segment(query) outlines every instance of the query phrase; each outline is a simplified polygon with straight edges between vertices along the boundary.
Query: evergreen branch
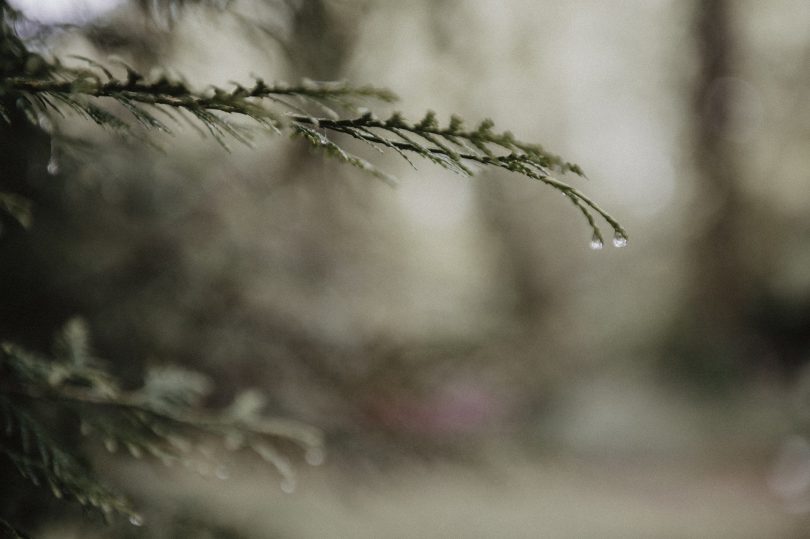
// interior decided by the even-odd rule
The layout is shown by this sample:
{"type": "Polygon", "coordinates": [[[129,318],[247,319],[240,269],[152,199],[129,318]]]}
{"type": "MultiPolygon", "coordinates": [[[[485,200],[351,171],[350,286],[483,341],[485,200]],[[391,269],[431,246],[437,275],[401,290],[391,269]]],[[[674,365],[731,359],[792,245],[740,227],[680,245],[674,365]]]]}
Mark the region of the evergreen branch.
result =
{"type": "Polygon", "coordinates": [[[40,79],[21,77],[10,77],[0,83],[6,91],[21,92],[32,95],[41,94],[69,96],[106,97],[151,105],[162,105],[190,110],[204,110],[245,115],[266,121],[276,119],[268,110],[247,99],[252,98],[266,98],[282,96],[300,97],[313,100],[329,99],[347,103],[355,99],[372,98],[387,102],[395,102],[396,96],[389,91],[369,86],[352,87],[344,83],[318,83],[307,81],[295,86],[284,84],[267,85],[260,78],[250,89],[239,85],[232,91],[214,88],[213,95],[205,95],[191,90],[182,82],[165,78],[145,83],[141,75],[129,68],[127,80],[113,79],[102,82],[93,72],[82,72],[83,76],[74,76],[68,80],[40,79]]]}
{"type": "Polygon", "coordinates": [[[212,386],[207,378],[200,374],[175,367],[165,366],[149,369],[142,386],[135,390],[123,390],[114,378],[92,354],[84,324],[75,318],[68,322],[56,341],[53,358],[44,357],[8,343],[0,344],[0,417],[5,418],[5,438],[17,443],[0,443],[0,452],[12,461],[22,475],[36,484],[50,487],[55,496],[69,495],[83,504],[98,508],[108,517],[115,512],[126,514],[136,521],[140,518],[132,511],[127,502],[98,483],[76,457],[62,449],[59,442],[49,436],[37,417],[25,410],[35,403],[48,404],[58,403],[61,410],[70,410],[81,421],[81,434],[99,436],[110,452],[122,446],[135,458],[150,454],[168,465],[179,463],[191,467],[200,467],[190,454],[195,445],[190,439],[220,438],[228,450],[249,449],[276,467],[283,478],[282,487],[295,483],[294,471],[289,459],[273,446],[280,441],[292,442],[304,449],[308,461],[323,453],[322,435],[317,429],[291,421],[268,418],[261,413],[264,401],[254,391],[239,393],[230,406],[215,412],[203,409],[202,402],[212,386]]]}
{"type": "Polygon", "coordinates": [[[375,167],[368,161],[346,151],[327,137],[311,128],[300,124],[293,124],[294,133],[296,133],[307,141],[312,147],[324,149],[328,155],[335,157],[340,160],[367,172],[391,185],[396,184],[396,179],[375,167]]]}
{"type": "Polygon", "coordinates": [[[14,527],[8,522],[0,517],[0,539],[30,539],[30,537],[14,527]]]}
{"type": "Polygon", "coordinates": [[[519,141],[509,132],[495,132],[493,121],[484,119],[475,129],[465,129],[461,119],[453,115],[446,126],[441,126],[431,110],[417,124],[408,123],[398,112],[382,121],[370,113],[344,119],[329,105],[334,104],[348,111],[356,111],[356,100],[372,98],[391,103],[396,97],[388,91],[368,86],[355,87],[342,83],[315,82],[306,80],[299,85],[267,84],[260,78],[249,88],[238,84],[229,92],[218,87],[206,92],[194,92],[184,82],[163,77],[149,81],[125,63],[126,79],[115,78],[110,70],[92,60],[80,58],[90,65],[90,69],[66,68],[56,61],[47,77],[13,77],[0,80],[0,86],[21,96],[30,116],[36,117],[36,108],[56,108],[57,101],[96,123],[124,132],[129,130],[128,122],[88,100],[108,98],[120,103],[143,128],[170,132],[169,127],[151,112],[157,110],[173,118],[171,111],[185,112],[201,123],[217,142],[227,149],[226,139],[231,138],[249,146],[250,137],[243,127],[231,123],[223,115],[247,116],[262,126],[280,133],[284,130],[344,162],[368,172],[388,183],[394,183],[394,179],[363,158],[348,152],[326,134],[342,134],[383,149],[392,149],[404,157],[406,153],[414,153],[444,168],[466,176],[473,175],[472,164],[508,170],[541,182],[559,191],[570,199],[585,218],[593,233],[593,246],[604,243],[594,215],[599,215],[614,231],[614,245],[623,246],[627,241],[627,233],[616,220],[578,189],[552,176],[552,172],[565,173],[570,172],[585,177],[582,169],[537,145],[519,141]],[[307,105],[326,112],[329,118],[316,117],[306,111],[307,105]],[[271,108],[268,103],[287,109],[282,113],[271,108]],[[292,103],[287,98],[299,100],[303,106],[292,103]]]}
{"type": "MultiPolygon", "coordinates": [[[[453,116],[448,127],[442,129],[436,125],[433,113],[429,112],[419,124],[410,125],[397,112],[386,120],[379,120],[369,113],[357,118],[337,120],[317,119],[301,115],[292,116],[292,121],[312,125],[355,136],[351,131],[361,129],[375,129],[394,134],[405,132],[423,137],[436,147],[430,150],[433,154],[442,154],[453,159],[458,157],[486,164],[486,157],[495,158],[496,154],[487,145],[500,146],[508,151],[512,160],[517,160],[546,169],[555,169],[562,173],[570,171],[581,176],[585,176],[579,166],[565,161],[560,157],[545,151],[541,146],[516,141],[509,132],[498,134],[491,131],[492,121],[486,120],[474,131],[466,131],[461,128],[460,120],[453,116]],[[465,150],[459,154],[437,139],[445,139],[465,150]],[[474,145],[477,150],[459,141],[464,141],[474,145]]],[[[400,149],[419,152],[424,146],[407,139],[405,146],[399,145],[400,149]]]]}
{"type": "Polygon", "coordinates": [[[0,412],[5,420],[4,433],[6,440],[15,437],[19,449],[14,449],[9,442],[0,443],[0,453],[4,454],[15,466],[23,477],[35,484],[49,487],[54,496],[58,498],[69,496],[76,500],[82,505],[97,508],[108,519],[114,511],[132,517],[136,516],[129,504],[124,498],[114,493],[94,478],[92,473],[72,455],[61,449],[61,444],[51,437],[45,427],[5,396],[0,393],[0,412]]]}
{"type": "Polygon", "coordinates": [[[466,174],[473,173],[463,165],[465,161],[503,169],[520,174],[541,182],[559,191],[570,199],[585,217],[596,239],[603,242],[601,233],[591,211],[602,217],[614,230],[614,245],[621,246],[627,243],[627,234],[621,224],[606,211],[575,187],[552,176],[549,169],[555,169],[561,172],[571,171],[583,176],[579,166],[564,161],[558,156],[545,152],[541,147],[516,141],[510,133],[496,134],[491,131],[492,122],[484,121],[475,132],[461,130],[458,120],[451,120],[450,126],[444,129],[437,127],[430,112],[419,124],[410,125],[397,114],[385,121],[378,120],[369,114],[353,119],[340,120],[318,119],[300,115],[290,116],[294,123],[318,127],[368,142],[383,145],[398,151],[415,153],[455,172],[466,174]],[[495,145],[510,150],[506,155],[497,155],[487,144],[495,145]],[[440,138],[464,148],[463,152],[457,152],[441,142],[440,138]],[[405,133],[417,135],[428,141],[430,145],[419,143],[405,133]],[[370,130],[396,135],[401,140],[395,140],[370,130]],[[478,148],[477,152],[459,141],[466,141],[478,148]]]}
{"type": "Polygon", "coordinates": [[[226,436],[242,430],[247,435],[265,436],[288,439],[297,443],[306,449],[322,445],[321,434],[318,430],[293,421],[277,419],[236,418],[224,413],[220,415],[213,415],[175,410],[171,407],[162,408],[146,401],[140,392],[122,392],[113,397],[100,396],[92,392],[66,387],[54,390],[14,387],[2,385],[0,393],[11,394],[36,400],[84,406],[98,406],[136,415],[207,433],[226,436]]]}

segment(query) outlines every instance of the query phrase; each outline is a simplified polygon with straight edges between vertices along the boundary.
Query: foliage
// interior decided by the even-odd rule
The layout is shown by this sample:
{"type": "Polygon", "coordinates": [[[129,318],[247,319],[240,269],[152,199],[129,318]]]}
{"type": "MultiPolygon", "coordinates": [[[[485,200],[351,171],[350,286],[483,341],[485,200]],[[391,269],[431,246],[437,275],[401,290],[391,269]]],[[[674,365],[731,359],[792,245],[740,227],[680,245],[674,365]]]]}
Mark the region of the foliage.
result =
{"type": "MultiPolygon", "coordinates": [[[[627,234],[618,221],[575,187],[552,175],[569,172],[585,177],[580,167],[544,150],[540,145],[521,142],[510,132],[495,132],[492,120],[485,120],[474,129],[465,129],[461,118],[453,115],[446,126],[441,127],[434,112],[429,112],[418,122],[410,123],[396,112],[383,121],[360,107],[362,101],[370,99],[393,103],[397,97],[390,91],[369,86],[356,87],[345,83],[325,83],[306,80],[296,86],[284,83],[266,84],[261,78],[248,87],[236,83],[232,90],[214,87],[202,92],[191,89],[183,81],[163,75],[149,79],[121,60],[116,61],[126,72],[125,77],[116,77],[110,68],[88,58],[74,57],[87,65],[83,68],[69,67],[57,59],[47,59],[24,48],[18,41],[4,56],[13,55],[13,69],[6,68],[0,87],[0,93],[24,111],[33,123],[52,125],[68,111],[122,134],[133,134],[133,123],[144,129],[172,132],[169,122],[178,124],[193,117],[226,149],[228,137],[245,144],[250,144],[250,130],[231,121],[231,116],[246,116],[260,126],[277,133],[287,132],[341,160],[391,183],[392,178],[365,159],[346,151],[331,135],[342,134],[365,142],[378,149],[391,149],[407,159],[407,153],[415,154],[451,171],[472,176],[474,165],[504,169],[544,183],[566,196],[582,213],[593,231],[593,247],[603,244],[603,237],[594,215],[602,217],[613,230],[616,246],[626,244],[627,234]],[[114,102],[131,115],[125,119],[111,109],[114,102]]],[[[0,118],[8,119],[8,113],[0,102],[0,118]]]]}
{"type": "Polygon", "coordinates": [[[127,500],[97,479],[87,465],[63,448],[63,442],[51,434],[58,431],[39,411],[42,404],[58,404],[61,410],[70,413],[71,424],[85,437],[99,439],[111,453],[122,447],[133,457],[152,456],[168,466],[177,465],[199,469],[200,459],[212,458],[193,451],[196,443],[219,439],[227,450],[250,450],[274,466],[283,476],[285,488],[292,488],[296,478],[288,458],[273,446],[279,440],[286,440],[304,448],[308,462],[317,463],[322,459],[322,437],[317,430],[291,421],[265,418],[261,413],[263,401],[258,393],[248,390],[237,396],[229,407],[210,411],[202,405],[213,385],[205,376],[173,366],[157,365],[149,369],[140,388],[125,391],[103,362],[92,355],[85,326],[80,319],[71,319],[57,338],[52,357],[44,357],[7,342],[0,344],[0,415],[3,421],[3,440],[0,451],[33,484],[48,487],[55,497],[72,499],[87,507],[96,509],[109,519],[115,512],[126,516],[137,525],[142,520],[127,500]]]}
{"type": "MultiPolygon", "coordinates": [[[[249,146],[257,128],[297,138],[312,147],[390,183],[395,180],[363,157],[350,152],[341,144],[355,138],[381,152],[390,150],[412,163],[413,155],[461,175],[471,175],[480,168],[505,170],[541,182],[567,197],[584,216],[593,232],[592,247],[601,248],[603,240],[597,218],[603,219],[613,231],[616,246],[625,245],[627,236],[620,223],[578,189],[554,176],[569,173],[584,177],[582,169],[537,145],[519,141],[509,132],[497,132],[489,119],[470,129],[455,115],[443,126],[432,111],[416,122],[409,122],[397,111],[382,119],[365,107],[369,102],[392,103],[397,97],[388,90],[339,82],[268,83],[260,79],[228,89],[213,87],[198,91],[179,78],[161,74],[147,76],[121,60],[111,59],[105,64],[86,57],[72,57],[69,62],[38,53],[16,31],[25,16],[0,0],[0,120],[12,128],[19,113],[54,140],[68,143],[59,130],[60,121],[71,113],[127,137],[152,145],[151,131],[171,133],[188,123],[226,148],[232,140],[249,146]]],[[[139,387],[129,390],[105,362],[93,356],[83,322],[72,318],[59,334],[51,355],[43,355],[8,341],[0,344],[0,417],[3,421],[0,452],[30,483],[48,488],[56,498],[70,499],[109,518],[120,513],[139,525],[142,519],[129,501],[94,475],[89,458],[70,441],[75,434],[100,441],[110,452],[122,448],[134,457],[151,456],[166,464],[197,468],[200,456],[194,446],[218,439],[227,450],[249,450],[273,465],[281,474],[286,489],[294,483],[294,466],[281,448],[292,443],[304,449],[307,462],[318,463],[323,459],[321,436],[317,430],[289,421],[265,418],[261,413],[263,401],[258,392],[244,391],[226,408],[210,409],[205,402],[213,384],[201,374],[161,364],[148,368],[139,387]],[[67,419],[66,428],[56,427],[67,419]]],[[[0,183],[0,211],[24,227],[31,226],[33,201],[0,183]]],[[[175,19],[182,5],[199,2],[137,2],[141,7],[151,9],[156,18],[175,19]]],[[[0,518],[0,536],[23,536],[0,518]]],[[[231,2],[208,1],[201,4],[218,9],[228,8],[231,2]]],[[[56,163],[50,163],[49,172],[56,172],[56,163]]]]}

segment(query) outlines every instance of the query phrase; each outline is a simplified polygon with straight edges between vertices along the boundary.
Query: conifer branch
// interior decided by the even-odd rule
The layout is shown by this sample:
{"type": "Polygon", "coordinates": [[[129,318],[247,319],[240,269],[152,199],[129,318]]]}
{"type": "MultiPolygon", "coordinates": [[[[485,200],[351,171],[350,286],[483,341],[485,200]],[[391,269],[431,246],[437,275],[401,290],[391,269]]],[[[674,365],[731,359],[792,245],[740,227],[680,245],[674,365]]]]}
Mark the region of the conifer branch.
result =
{"type": "Polygon", "coordinates": [[[262,413],[264,400],[255,391],[246,391],[238,395],[230,406],[217,411],[206,410],[202,401],[212,386],[203,375],[175,367],[166,366],[148,370],[142,388],[123,391],[115,379],[91,353],[84,325],[77,319],[69,321],[58,337],[53,358],[44,357],[9,343],[0,344],[0,416],[5,422],[0,440],[0,453],[12,462],[22,475],[36,485],[48,486],[56,497],[67,496],[86,506],[98,509],[109,519],[113,513],[121,513],[134,520],[139,518],[125,498],[115,493],[96,480],[90,470],[73,455],[62,449],[61,442],[48,434],[49,430],[32,411],[35,403],[58,403],[61,410],[70,411],[79,419],[82,435],[99,438],[108,450],[124,449],[137,458],[149,455],[168,465],[179,464],[189,467],[199,467],[199,457],[193,453],[197,440],[220,439],[227,450],[247,449],[274,465],[282,476],[285,485],[293,483],[296,477],[291,462],[275,445],[279,442],[296,444],[304,450],[308,461],[316,463],[322,459],[322,435],[317,429],[291,421],[264,417],[262,413]]]}
{"type": "Polygon", "coordinates": [[[615,238],[626,241],[627,234],[621,224],[606,211],[575,187],[552,176],[552,172],[572,172],[584,178],[584,173],[578,165],[564,161],[561,157],[547,152],[540,146],[517,141],[510,132],[496,133],[492,131],[493,123],[486,119],[473,131],[464,130],[460,118],[453,116],[447,128],[438,127],[434,113],[430,112],[416,125],[408,124],[397,112],[386,120],[379,120],[369,113],[358,118],[341,120],[320,119],[299,115],[292,115],[292,121],[344,134],[363,141],[383,145],[399,152],[411,152],[428,159],[451,171],[472,176],[472,171],[464,165],[465,161],[515,172],[541,182],[559,191],[570,199],[584,215],[592,230],[595,238],[603,239],[592,212],[602,217],[613,229],[615,238]],[[407,134],[422,137],[428,144],[420,143],[407,134]],[[394,135],[400,140],[384,136],[378,133],[394,135]],[[496,153],[497,147],[509,153],[496,153]]]}
{"type": "Polygon", "coordinates": [[[0,453],[7,457],[23,477],[29,480],[35,485],[48,487],[56,498],[71,497],[83,505],[96,508],[109,518],[113,512],[132,516],[136,515],[128,502],[99,482],[88,468],[82,464],[72,455],[61,448],[62,444],[51,437],[48,433],[48,429],[20,406],[6,397],[7,392],[3,391],[0,395],[0,412],[4,421],[4,433],[6,440],[0,444],[0,453]],[[15,444],[9,443],[8,439],[14,439],[15,444]]]}
{"type": "Polygon", "coordinates": [[[30,537],[28,536],[18,529],[17,529],[4,519],[0,518],[0,539],[30,539],[30,537]]]}
{"type": "Polygon", "coordinates": [[[0,91],[18,94],[30,117],[54,113],[61,114],[61,107],[66,107],[100,125],[125,133],[131,132],[130,123],[96,103],[107,98],[119,103],[143,129],[171,132],[167,124],[155,115],[157,111],[171,118],[184,111],[197,119],[225,149],[227,137],[250,145],[250,135],[244,128],[229,121],[226,116],[244,116],[277,133],[286,132],[346,163],[361,169],[389,183],[396,181],[365,159],[349,152],[329,137],[327,133],[345,135],[383,149],[392,149],[405,158],[406,153],[416,154],[444,168],[466,176],[473,175],[472,165],[504,169],[536,180],[557,190],[570,199],[585,218],[593,233],[593,245],[603,244],[603,238],[595,216],[601,217],[613,230],[616,246],[626,243],[627,233],[613,217],[575,187],[554,177],[554,173],[571,173],[584,177],[583,169],[536,145],[519,141],[509,132],[495,132],[493,121],[486,119],[473,130],[465,129],[462,118],[453,115],[446,126],[440,126],[434,112],[430,111],[416,124],[409,123],[397,112],[382,121],[370,112],[358,115],[360,101],[371,99],[391,103],[397,99],[390,91],[369,86],[352,86],[345,83],[304,81],[296,86],[284,83],[268,84],[258,78],[251,87],[235,83],[232,91],[214,87],[204,92],[194,91],[183,81],[162,76],[150,81],[130,66],[120,62],[126,72],[126,78],[117,78],[110,69],[92,59],[75,57],[89,66],[81,69],[68,67],[57,60],[34,76],[24,74],[0,80],[0,91]]]}

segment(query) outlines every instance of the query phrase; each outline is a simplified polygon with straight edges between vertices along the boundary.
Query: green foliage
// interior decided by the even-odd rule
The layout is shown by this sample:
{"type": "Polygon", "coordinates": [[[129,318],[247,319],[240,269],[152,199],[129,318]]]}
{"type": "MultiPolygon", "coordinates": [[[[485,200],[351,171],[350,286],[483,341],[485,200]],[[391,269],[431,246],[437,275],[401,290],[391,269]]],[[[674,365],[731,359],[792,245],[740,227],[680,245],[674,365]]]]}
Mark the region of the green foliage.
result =
{"type": "Polygon", "coordinates": [[[122,133],[132,133],[132,122],[145,129],[172,132],[165,118],[179,123],[183,113],[200,122],[225,149],[229,138],[250,145],[250,132],[228,119],[228,115],[244,116],[279,134],[286,131],[333,156],[389,182],[393,179],[366,160],[345,150],[328,135],[341,133],[383,149],[391,149],[407,159],[406,151],[459,174],[473,175],[473,165],[503,169],[537,180],[561,192],[581,211],[592,229],[595,242],[603,242],[602,234],[593,214],[603,217],[612,229],[620,244],[628,235],[616,220],[578,189],[554,177],[554,173],[572,173],[585,176],[580,167],[544,150],[541,146],[518,141],[510,132],[495,132],[492,120],[485,120],[473,130],[465,129],[460,118],[453,116],[446,127],[440,126],[433,111],[416,123],[409,123],[397,112],[382,121],[369,111],[357,116],[361,101],[371,99],[392,102],[397,98],[389,91],[368,86],[354,87],[344,83],[266,84],[261,78],[248,88],[237,83],[232,91],[214,87],[207,92],[195,92],[182,81],[163,76],[150,81],[125,63],[126,78],[116,78],[109,68],[87,58],[78,58],[89,64],[88,68],[71,68],[55,60],[42,70],[38,61],[32,63],[43,76],[24,75],[6,78],[0,87],[3,92],[18,96],[16,103],[35,121],[44,116],[50,123],[69,110],[100,125],[122,133]],[[119,103],[132,117],[124,119],[104,106],[103,99],[119,103]],[[344,119],[346,112],[356,114],[344,119]]]}
{"type": "Polygon", "coordinates": [[[10,460],[22,475],[36,485],[46,486],[58,498],[67,498],[99,511],[108,519],[115,513],[126,515],[134,524],[141,519],[125,498],[99,481],[84,460],[63,449],[65,442],[50,433],[59,432],[50,416],[41,412],[43,404],[58,405],[62,413],[59,417],[85,437],[98,440],[110,451],[125,450],[134,458],[150,456],[169,466],[177,465],[197,469],[217,469],[216,450],[194,451],[219,439],[222,450],[248,450],[275,466],[282,476],[284,488],[293,488],[295,480],[294,466],[278,445],[280,441],[297,445],[304,450],[307,461],[318,464],[323,454],[321,434],[316,429],[290,421],[267,418],[262,413],[264,401],[257,392],[249,390],[238,395],[230,406],[217,410],[205,409],[204,400],[213,386],[205,376],[173,366],[156,366],[146,372],[142,386],[134,390],[124,390],[114,375],[91,352],[84,323],[72,318],[57,337],[52,357],[44,357],[7,342],[0,344],[0,415],[3,425],[0,453],[10,460]]]}
{"type": "MultiPolygon", "coordinates": [[[[296,86],[284,83],[267,84],[260,78],[250,87],[235,83],[233,89],[212,87],[205,91],[194,90],[181,80],[164,75],[148,78],[120,60],[114,61],[125,71],[125,76],[115,76],[111,68],[89,58],[77,57],[86,67],[70,67],[56,59],[49,60],[16,45],[5,55],[13,59],[0,80],[0,96],[7,96],[6,102],[22,109],[33,123],[53,125],[68,111],[122,134],[133,134],[133,123],[144,130],[173,131],[170,125],[192,120],[200,123],[217,142],[226,148],[228,138],[250,145],[251,132],[244,126],[234,123],[230,117],[247,117],[263,128],[279,134],[286,132],[339,159],[388,182],[395,180],[365,159],[346,150],[332,136],[346,135],[381,149],[391,149],[410,161],[406,154],[415,154],[443,168],[465,175],[473,175],[473,166],[503,169],[541,182],[565,195],[584,216],[592,230],[594,247],[603,245],[603,237],[595,216],[601,217],[613,230],[615,246],[626,245],[627,234],[618,221],[578,189],[553,175],[568,172],[584,177],[580,167],[544,150],[540,145],[521,142],[509,132],[495,132],[492,120],[486,120],[473,129],[465,129],[462,118],[453,115],[446,126],[441,126],[431,110],[418,123],[409,123],[397,112],[382,121],[360,106],[369,99],[392,103],[397,97],[390,91],[369,86],[304,81],[296,86]],[[130,116],[125,118],[112,108],[115,103],[130,116]]],[[[8,112],[0,101],[0,118],[8,119],[8,112]]],[[[167,2],[166,7],[183,5],[167,2]]]]}
{"type": "MultiPolygon", "coordinates": [[[[396,180],[367,160],[348,151],[342,144],[353,138],[379,151],[396,153],[413,165],[413,156],[467,177],[479,169],[499,169],[535,180],[565,195],[583,215],[594,233],[592,246],[603,245],[599,218],[612,227],[615,245],[624,245],[627,235],[619,223],[585,194],[556,176],[570,173],[584,178],[581,168],[537,145],[519,141],[509,132],[497,132],[489,119],[470,129],[455,115],[442,125],[432,111],[415,123],[396,112],[382,119],[366,108],[371,103],[393,103],[397,97],[388,90],[339,82],[268,83],[259,78],[247,85],[234,83],[232,88],[195,89],[179,78],[163,74],[147,76],[120,60],[111,59],[105,64],[86,57],[71,57],[70,64],[34,51],[15,31],[25,16],[0,0],[0,123],[12,125],[20,115],[55,141],[67,143],[58,126],[71,113],[119,134],[153,145],[152,132],[174,133],[185,124],[192,125],[227,149],[230,141],[250,145],[256,129],[300,139],[306,144],[392,184],[396,180]]],[[[267,418],[262,412],[264,401],[259,393],[249,390],[237,395],[228,407],[212,409],[205,405],[213,384],[202,374],[164,364],[148,367],[138,388],[129,390],[104,361],[94,358],[83,322],[74,318],[65,325],[48,357],[8,341],[0,344],[0,454],[33,484],[47,488],[56,497],[72,500],[109,518],[118,513],[138,525],[142,519],[127,498],[94,475],[87,454],[71,440],[77,437],[97,441],[109,451],[126,450],[133,458],[152,457],[168,466],[177,465],[197,469],[217,469],[217,451],[198,451],[214,443],[223,451],[250,451],[278,469],[285,489],[294,488],[295,472],[287,450],[292,444],[302,450],[307,461],[315,465],[324,459],[320,432],[291,421],[267,418]]],[[[174,21],[182,8],[191,4],[223,10],[231,6],[229,0],[137,0],[137,4],[157,20],[174,21]]],[[[0,213],[27,229],[37,208],[27,198],[1,184],[0,213]]],[[[0,518],[0,537],[24,536],[0,518]]],[[[47,168],[53,174],[59,169],[53,159],[47,168]]],[[[266,2],[291,7],[293,1],[266,2]]]]}
{"type": "Polygon", "coordinates": [[[1,518],[0,519],[0,539],[29,539],[28,536],[23,533],[19,530],[15,528],[9,523],[1,518]]]}

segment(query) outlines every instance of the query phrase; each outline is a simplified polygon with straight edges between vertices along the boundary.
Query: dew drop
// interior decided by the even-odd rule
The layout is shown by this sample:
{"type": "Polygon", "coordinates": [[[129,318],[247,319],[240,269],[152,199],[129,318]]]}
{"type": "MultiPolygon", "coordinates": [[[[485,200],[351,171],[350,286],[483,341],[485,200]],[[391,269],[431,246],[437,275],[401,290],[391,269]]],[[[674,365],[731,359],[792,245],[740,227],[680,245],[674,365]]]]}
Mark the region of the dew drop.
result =
{"type": "Polygon", "coordinates": [[[628,238],[627,237],[620,233],[616,233],[612,241],[614,246],[618,248],[619,248],[627,246],[628,242],[628,238]]]}
{"type": "Polygon", "coordinates": [[[132,525],[137,527],[141,527],[144,523],[143,517],[137,514],[134,514],[129,517],[129,521],[132,525]]]}
{"type": "Polygon", "coordinates": [[[319,447],[311,447],[306,450],[305,457],[306,462],[310,465],[314,466],[318,466],[324,463],[325,459],[325,453],[323,449],[319,447]]]}
{"type": "Polygon", "coordinates": [[[56,175],[59,171],[59,164],[55,156],[52,155],[46,167],[47,171],[51,175],[56,175]]]}
{"type": "Polygon", "coordinates": [[[214,473],[215,477],[220,480],[226,480],[228,479],[230,475],[228,470],[226,466],[222,465],[221,465],[216,468],[216,469],[214,473]]]}
{"type": "Polygon", "coordinates": [[[602,240],[599,236],[595,235],[594,235],[590,243],[590,248],[593,250],[599,250],[603,249],[604,245],[602,240]]]}
{"type": "Polygon", "coordinates": [[[291,494],[295,491],[296,487],[296,481],[292,478],[287,477],[281,481],[280,487],[283,492],[287,494],[291,494]]]}
{"type": "Polygon", "coordinates": [[[51,133],[53,128],[53,124],[47,116],[38,116],[38,126],[48,133],[51,133]]]}

